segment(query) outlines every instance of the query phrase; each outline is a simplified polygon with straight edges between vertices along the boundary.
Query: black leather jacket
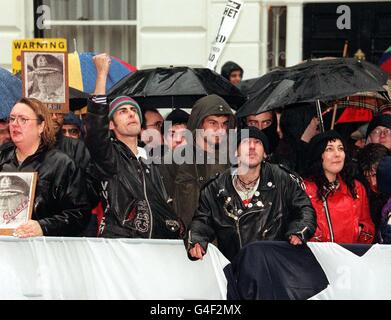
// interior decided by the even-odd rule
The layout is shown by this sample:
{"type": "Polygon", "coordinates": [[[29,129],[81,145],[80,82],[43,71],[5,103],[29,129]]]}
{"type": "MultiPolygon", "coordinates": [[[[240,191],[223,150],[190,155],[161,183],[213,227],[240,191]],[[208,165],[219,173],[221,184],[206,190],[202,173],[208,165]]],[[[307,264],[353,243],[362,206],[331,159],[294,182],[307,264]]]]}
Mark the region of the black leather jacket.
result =
{"type": "Polygon", "coordinates": [[[117,139],[110,137],[108,114],[108,105],[95,103],[89,100],[88,108],[86,144],[95,163],[95,176],[100,182],[100,193],[104,211],[104,215],[99,232],[101,236],[113,238],[123,237],[134,238],[180,238],[180,233],[184,231],[174,212],[168,203],[169,199],[166,192],[158,170],[155,165],[149,165],[138,159],[126,145],[117,139]]]}
{"type": "Polygon", "coordinates": [[[44,147],[40,146],[36,153],[27,158],[19,165],[15,153],[15,144],[9,143],[1,148],[0,155],[0,171],[5,172],[38,172],[38,178],[36,187],[32,219],[38,221],[42,229],[45,236],[77,236],[86,226],[90,217],[90,208],[87,198],[84,181],[81,177],[81,173],[72,159],[62,152],[56,149],[49,150],[44,147]]]}
{"type": "Polygon", "coordinates": [[[96,207],[98,203],[99,199],[99,195],[97,193],[98,185],[98,181],[95,181],[92,175],[94,171],[94,164],[92,160],[88,149],[83,141],[79,139],[70,138],[63,135],[60,130],[56,135],[56,142],[55,147],[69,156],[81,170],[86,183],[88,199],[92,208],[96,207]]]}
{"type": "Polygon", "coordinates": [[[251,242],[262,240],[286,240],[292,234],[299,235],[304,242],[314,234],[316,227],[316,216],[310,200],[301,185],[300,179],[290,172],[277,165],[264,162],[262,165],[260,182],[257,191],[248,207],[244,206],[232,183],[232,168],[226,171],[210,183],[201,191],[199,207],[194,216],[187,236],[187,249],[190,250],[195,243],[200,243],[206,252],[208,243],[217,238],[218,248],[230,260],[237,254],[241,247],[251,242]]]}

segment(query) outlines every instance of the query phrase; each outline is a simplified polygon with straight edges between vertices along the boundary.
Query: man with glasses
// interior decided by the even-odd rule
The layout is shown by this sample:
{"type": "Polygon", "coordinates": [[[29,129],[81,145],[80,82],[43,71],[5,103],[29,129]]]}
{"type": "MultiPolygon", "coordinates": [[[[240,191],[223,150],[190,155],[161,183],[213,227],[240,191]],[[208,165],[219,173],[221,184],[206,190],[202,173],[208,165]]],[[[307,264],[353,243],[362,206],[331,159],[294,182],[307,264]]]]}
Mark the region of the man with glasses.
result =
{"type": "Polygon", "coordinates": [[[384,145],[386,148],[391,149],[391,115],[387,114],[383,114],[373,118],[369,124],[366,135],[367,139],[367,143],[378,143],[384,145]]]}
{"type": "Polygon", "coordinates": [[[161,129],[163,125],[164,119],[156,108],[150,108],[144,111],[143,117],[145,121],[142,126],[141,136],[141,140],[145,143],[147,149],[150,150],[157,147],[161,146],[163,142],[163,137],[161,133],[161,129]]]}

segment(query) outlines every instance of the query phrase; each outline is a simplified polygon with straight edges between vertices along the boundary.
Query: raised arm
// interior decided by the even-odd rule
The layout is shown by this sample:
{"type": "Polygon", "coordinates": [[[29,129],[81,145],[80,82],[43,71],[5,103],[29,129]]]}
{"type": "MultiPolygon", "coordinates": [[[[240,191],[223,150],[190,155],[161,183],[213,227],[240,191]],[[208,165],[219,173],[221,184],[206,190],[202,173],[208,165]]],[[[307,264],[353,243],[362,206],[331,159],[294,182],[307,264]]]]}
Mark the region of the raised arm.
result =
{"type": "Polygon", "coordinates": [[[110,176],[116,172],[116,165],[114,147],[111,141],[109,126],[109,121],[108,117],[109,107],[107,103],[106,90],[106,82],[109,71],[111,61],[109,56],[106,54],[99,54],[94,57],[94,61],[97,71],[96,85],[93,97],[88,102],[87,125],[87,134],[85,142],[92,158],[96,164],[98,171],[103,176],[107,175],[110,176]]]}

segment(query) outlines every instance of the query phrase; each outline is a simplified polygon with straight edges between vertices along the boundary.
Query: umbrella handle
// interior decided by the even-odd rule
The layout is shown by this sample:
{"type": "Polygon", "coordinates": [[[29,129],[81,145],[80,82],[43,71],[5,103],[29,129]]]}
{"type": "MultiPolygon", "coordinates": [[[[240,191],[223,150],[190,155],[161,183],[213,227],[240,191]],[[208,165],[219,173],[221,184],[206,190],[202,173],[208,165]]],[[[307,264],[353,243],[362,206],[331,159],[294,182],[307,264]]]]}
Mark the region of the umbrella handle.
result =
{"type": "Polygon", "coordinates": [[[336,118],[337,104],[335,103],[334,105],[332,118],[331,129],[332,131],[334,128],[336,118]]]}
{"type": "Polygon", "coordinates": [[[320,131],[320,133],[324,133],[325,130],[324,129],[323,117],[321,112],[321,108],[319,99],[317,99],[316,102],[316,108],[319,121],[320,131]]]}

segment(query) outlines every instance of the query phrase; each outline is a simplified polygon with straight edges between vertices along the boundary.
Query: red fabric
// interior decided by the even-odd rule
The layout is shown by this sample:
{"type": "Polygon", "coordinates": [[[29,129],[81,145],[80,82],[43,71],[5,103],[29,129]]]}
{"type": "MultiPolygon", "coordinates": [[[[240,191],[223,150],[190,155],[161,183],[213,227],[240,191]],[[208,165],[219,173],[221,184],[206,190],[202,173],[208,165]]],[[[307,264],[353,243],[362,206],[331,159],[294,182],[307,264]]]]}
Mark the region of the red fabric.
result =
{"type": "Polygon", "coordinates": [[[98,226],[99,226],[103,217],[104,213],[103,207],[101,202],[99,202],[97,206],[97,207],[92,210],[92,214],[96,215],[97,217],[97,222],[98,226]]]}
{"type": "MultiPolygon", "coordinates": [[[[365,243],[370,244],[374,241],[375,228],[370,216],[368,200],[365,189],[361,183],[355,181],[358,198],[353,199],[345,183],[339,178],[340,184],[338,189],[327,197],[327,202],[329,210],[335,243],[365,243]],[[359,230],[359,225],[363,226],[361,233],[359,230]]],[[[317,189],[316,184],[305,179],[306,191],[316,212],[317,220],[317,228],[314,236],[309,240],[316,242],[331,242],[330,231],[327,220],[325,211],[322,200],[319,200],[316,193],[317,189]]]]}
{"type": "Polygon", "coordinates": [[[136,72],[137,70],[138,69],[134,66],[116,57],[112,57],[110,58],[114,59],[122,64],[129,70],[132,72],[136,72]]]}
{"type": "Polygon", "coordinates": [[[389,73],[391,76],[391,58],[387,60],[380,66],[380,67],[385,71],[389,73]]]}
{"type": "Polygon", "coordinates": [[[343,112],[339,118],[336,123],[339,124],[339,123],[358,122],[369,122],[373,119],[373,115],[372,111],[366,108],[352,107],[347,107],[343,112]]]}

